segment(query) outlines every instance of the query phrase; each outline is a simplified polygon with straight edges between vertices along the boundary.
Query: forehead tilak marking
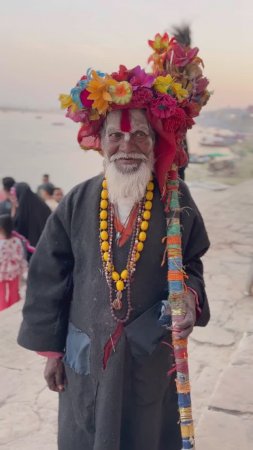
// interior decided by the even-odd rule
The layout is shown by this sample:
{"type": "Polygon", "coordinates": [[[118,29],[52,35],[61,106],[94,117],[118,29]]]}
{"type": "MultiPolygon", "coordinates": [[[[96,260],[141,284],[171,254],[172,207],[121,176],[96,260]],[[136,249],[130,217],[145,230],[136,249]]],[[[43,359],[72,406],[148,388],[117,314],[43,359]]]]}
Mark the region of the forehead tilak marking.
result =
{"type": "Polygon", "coordinates": [[[121,113],[120,128],[122,132],[130,132],[131,130],[131,126],[129,110],[127,109],[123,109],[121,113]]]}

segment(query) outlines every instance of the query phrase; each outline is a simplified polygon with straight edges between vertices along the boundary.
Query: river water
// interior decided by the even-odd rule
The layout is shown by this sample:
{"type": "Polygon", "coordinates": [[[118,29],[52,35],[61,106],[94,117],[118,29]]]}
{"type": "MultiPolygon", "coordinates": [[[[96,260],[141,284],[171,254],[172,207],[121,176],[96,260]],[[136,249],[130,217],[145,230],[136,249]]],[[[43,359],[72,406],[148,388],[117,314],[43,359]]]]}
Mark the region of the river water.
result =
{"type": "MultiPolygon", "coordinates": [[[[7,176],[12,176],[18,181],[27,181],[34,190],[41,182],[42,173],[49,173],[51,180],[55,185],[63,188],[65,193],[77,184],[99,173],[102,169],[102,158],[93,151],[82,151],[78,145],[76,138],[79,125],[64,117],[64,113],[4,112],[0,110],[0,178],[7,176]]],[[[197,125],[188,132],[189,149],[193,153],[202,153],[206,150],[198,144],[205,130],[197,125]]]]}

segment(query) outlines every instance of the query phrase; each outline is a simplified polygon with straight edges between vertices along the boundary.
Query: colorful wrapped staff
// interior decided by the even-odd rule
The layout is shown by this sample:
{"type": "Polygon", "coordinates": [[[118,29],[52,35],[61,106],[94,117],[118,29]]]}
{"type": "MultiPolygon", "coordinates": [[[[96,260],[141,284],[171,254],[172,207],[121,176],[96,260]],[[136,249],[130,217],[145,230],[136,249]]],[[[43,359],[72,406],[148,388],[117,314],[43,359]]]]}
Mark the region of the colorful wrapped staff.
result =
{"type": "MultiPolygon", "coordinates": [[[[169,178],[167,184],[167,200],[169,204],[167,215],[167,250],[168,272],[168,288],[169,294],[168,298],[171,310],[172,322],[174,326],[185,316],[184,288],[184,274],[182,264],[182,252],[180,222],[180,209],[178,193],[179,184],[177,166],[173,165],[169,174],[169,178]]],[[[187,339],[178,339],[172,332],[172,339],[175,357],[176,373],[176,381],[182,440],[182,449],[194,449],[194,430],[192,414],[190,388],[188,364],[187,343],[187,339]]]]}

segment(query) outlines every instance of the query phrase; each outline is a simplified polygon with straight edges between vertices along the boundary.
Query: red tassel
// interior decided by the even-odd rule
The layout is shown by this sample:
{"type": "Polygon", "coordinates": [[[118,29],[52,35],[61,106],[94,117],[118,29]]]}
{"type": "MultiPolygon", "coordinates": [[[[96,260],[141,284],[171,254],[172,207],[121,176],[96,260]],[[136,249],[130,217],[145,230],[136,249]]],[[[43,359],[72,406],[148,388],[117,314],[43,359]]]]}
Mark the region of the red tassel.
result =
{"type": "Polygon", "coordinates": [[[123,324],[121,323],[119,323],[114,332],[110,337],[106,344],[105,345],[104,349],[103,364],[103,368],[105,371],[107,364],[108,360],[111,355],[112,351],[114,351],[121,336],[123,331],[123,324]]]}

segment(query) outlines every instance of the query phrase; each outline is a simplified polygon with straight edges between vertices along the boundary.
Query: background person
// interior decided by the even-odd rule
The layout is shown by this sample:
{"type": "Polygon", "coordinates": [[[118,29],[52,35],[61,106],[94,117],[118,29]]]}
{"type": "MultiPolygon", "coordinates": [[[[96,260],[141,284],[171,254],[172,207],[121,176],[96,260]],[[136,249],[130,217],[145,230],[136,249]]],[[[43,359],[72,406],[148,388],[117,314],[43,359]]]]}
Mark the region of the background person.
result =
{"type": "Polygon", "coordinates": [[[28,267],[24,255],[22,243],[17,237],[12,237],[13,225],[11,217],[8,213],[4,215],[0,215],[0,311],[9,307],[21,299],[19,291],[21,277],[26,272],[28,267]]]}
{"type": "Polygon", "coordinates": [[[50,178],[49,174],[44,174],[42,177],[42,184],[46,184],[50,182],[50,178]]]}
{"type": "Polygon", "coordinates": [[[37,189],[37,193],[39,196],[39,192],[42,186],[46,184],[50,184],[49,183],[53,186],[55,186],[51,183],[50,179],[50,175],[48,174],[43,174],[42,177],[42,181],[40,185],[39,185],[37,189]]]}
{"type": "Polygon", "coordinates": [[[11,209],[12,205],[10,200],[11,192],[11,188],[15,185],[15,181],[14,178],[10,177],[4,177],[2,180],[3,189],[4,197],[3,201],[0,202],[0,214],[11,214],[11,209]]]}
{"type": "Polygon", "coordinates": [[[50,209],[52,211],[54,211],[58,205],[58,203],[54,197],[53,195],[54,193],[54,187],[51,183],[47,183],[40,186],[39,193],[40,198],[43,200],[50,209]]]}
{"type": "Polygon", "coordinates": [[[54,199],[57,203],[61,203],[60,202],[63,198],[64,197],[64,193],[62,189],[58,187],[55,187],[53,191],[53,197],[54,199]]]}
{"type": "Polygon", "coordinates": [[[41,235],[47,220],[51,213],[50,208],[39,198],[37,194],[33,193],[27,183],[22,182],[15,184],[15,193],[12,197],[12,215],[14,222],[14,229],[26,238],[27,238],[31,245],[35,247],[41,235]]]}

